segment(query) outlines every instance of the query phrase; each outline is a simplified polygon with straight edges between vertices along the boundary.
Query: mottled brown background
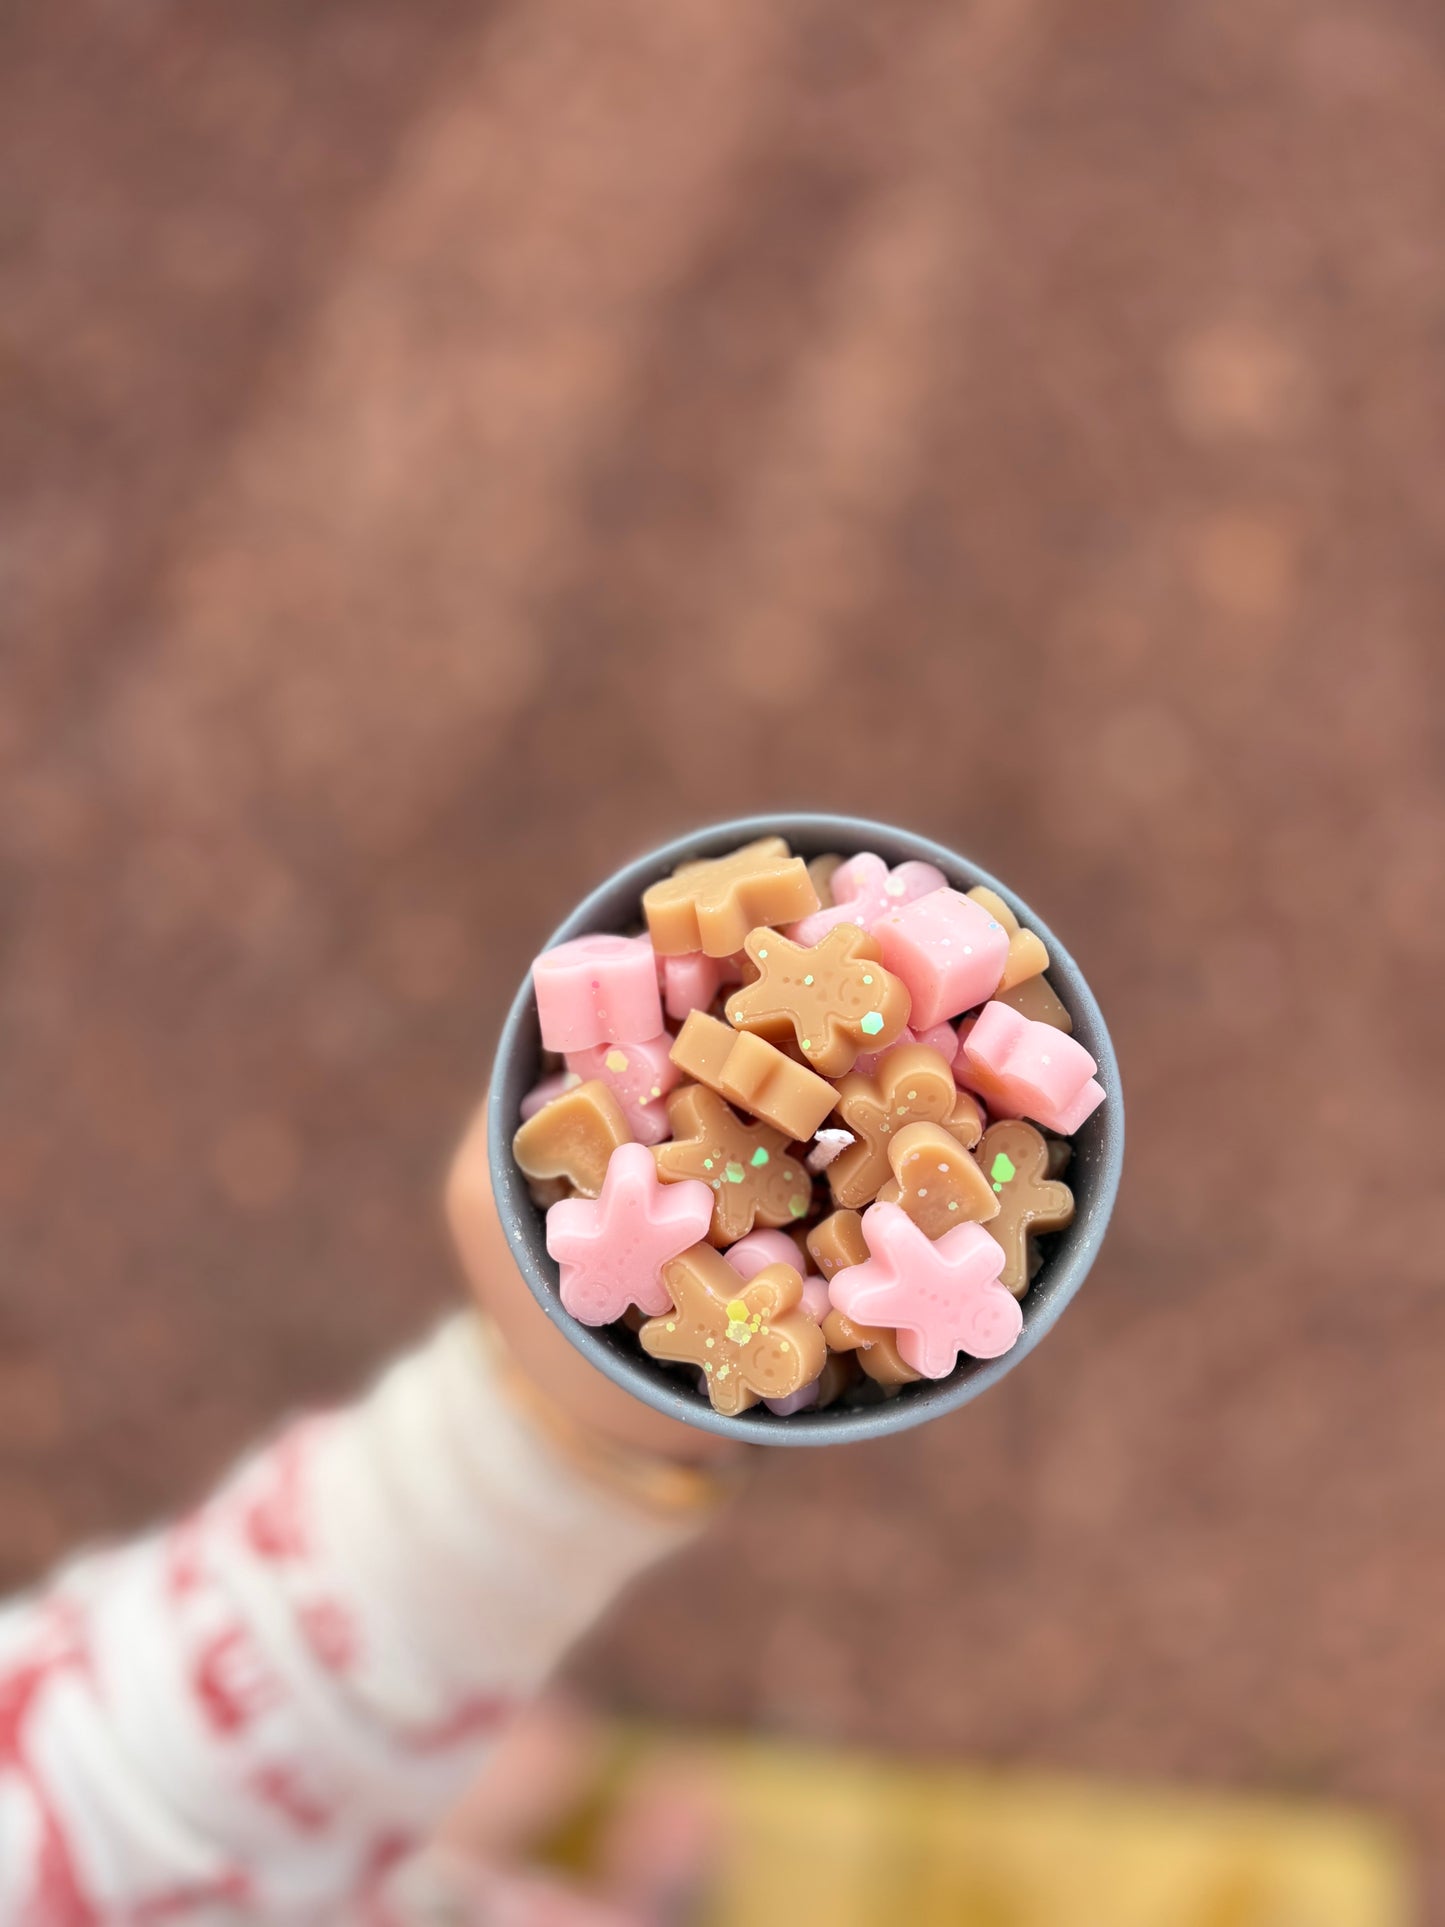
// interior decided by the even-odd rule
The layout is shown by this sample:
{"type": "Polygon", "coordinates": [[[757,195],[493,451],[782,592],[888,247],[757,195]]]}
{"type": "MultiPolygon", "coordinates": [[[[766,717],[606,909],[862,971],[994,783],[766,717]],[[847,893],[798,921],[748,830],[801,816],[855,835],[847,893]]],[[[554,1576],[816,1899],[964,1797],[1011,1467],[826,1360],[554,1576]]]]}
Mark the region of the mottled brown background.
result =
{"type": "Polygon", "coordinates": [[[777,802],[873,810],[976,852],[1069,933],[1113,1020],[1129,1092],[1132,1162],[1107,1259],[1047,1350],[977,1408],[889,1445],[777,1460],[750,1515],[651,1586],[586,1662],[620,1699],[671,1714],[983,1759],[1337,1794],[1399,1812],[1445,1876],[1444,1316],[1429,1190],[1439,1141],[1442,538],[1445,534],[1445,16],[1425,0],[979,0],[959,6],[763,0],[248,1],[19,0],[0,15],[3,712],[0,832],[0,1582],[22,1581],[73,1542],[173,1507],[282,1410],[343,1392],[450,1303],[455,1284],[434,1204],[442,1161],[481,1084],[501,1007],[538,940],[582,888],[645,842],[705,816],[777,802]]]}

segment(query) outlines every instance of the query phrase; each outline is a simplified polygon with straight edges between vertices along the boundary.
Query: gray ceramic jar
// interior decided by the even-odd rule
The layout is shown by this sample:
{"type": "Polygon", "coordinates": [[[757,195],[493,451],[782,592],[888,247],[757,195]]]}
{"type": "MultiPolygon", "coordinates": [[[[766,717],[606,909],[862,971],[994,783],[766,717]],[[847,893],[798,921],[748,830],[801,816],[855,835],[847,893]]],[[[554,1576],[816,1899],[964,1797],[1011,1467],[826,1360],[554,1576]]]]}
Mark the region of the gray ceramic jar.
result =
{"type": "Polygon", "coordinates": [[[760,1404],[733,1418],[721,1417],[686,1374],[648,1358],[625,1331],[584,1326],[564,1311],[558,1294],[558,1269],[545,1248],[545,1217],[532,1203],[510,1151],[522,1099],[540,1075],[540,1034],[530,974],[519,989],[501,1032],[490,1089],[489,1144],[491,1172],[502,1223],[524,1277],[547,1314],[597,1368],[650,1406],[680,1421],[759,1444],[809,1446],[856,1441],[921,1424],[965,1404],[1010,1371],[1044,1338],[1083,1282],[1102,1243],[1117,1192],[1123,1157],[1124,1119],[1118,1067],[1107,1028],[1088,984],[1068,951],[1031,908],[1004,885],[965,857],[905,830],[859,818],[825,814],[779,814],[720,822],[668,843],[622,867],[579,905],[549,939],[548,947],[591,932],[621,932],[639,925],[642,891],[686,860],[718,856],[765,835],[783,835],[796,855],[874,851],[892,865],[911,859],[934,863],[961,891],[982,884],[997,892],[1050,950],[1050,981],[1073,1017],[1075,1038],[1094,1056],[1107,1097],[1076,1135],[1068,1180],[1077,1200],[1074,1223],[1048,1241],[1046,1261],[1023,1301],[1023,1331],[1012,1351],[992,1361],[963,1360],[947,1379],[914,1383],[887,1401],[776,1417],[760,1404]]]}

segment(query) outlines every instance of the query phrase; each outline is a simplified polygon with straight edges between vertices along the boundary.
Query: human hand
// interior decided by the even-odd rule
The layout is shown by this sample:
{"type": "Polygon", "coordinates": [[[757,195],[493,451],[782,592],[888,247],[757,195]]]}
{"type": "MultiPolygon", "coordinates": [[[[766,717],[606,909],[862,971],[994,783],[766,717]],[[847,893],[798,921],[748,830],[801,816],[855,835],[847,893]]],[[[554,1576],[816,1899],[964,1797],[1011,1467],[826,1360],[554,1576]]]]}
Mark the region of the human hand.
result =
{"type": "Polygon", "coordinates": [[[738,1456],[741,1448],[717,1436],[667,1418],[639,1402],[588,1363],[539,1307],[511,1252],[493,1199],[487,1142],[486,1105],[479,1107],[455,1156],[447,1184],[447,1215],[472,1294],[501,1336],[513,1361],[547,1402],[577,1424],[618,1445],[684,1463],[716,1465],[738,1456]]]}
{"type": "Polygon", "coordinates": [[[586,1882],[541,1864],[547,1841],[579,1811],[603,1780],[608,1754],[608,1739],[592,1713],[555,1690],[519,1714],[503,1736],[482,1775],[440,1829],[430,1848],[395,1877],[387,1901],[406,1927],[674,1927],[695,1919],[715,1853],[720,1821],[719,1801],[697,1763],[685,1756],[657,1759],[630,1780],[600,1831],[586,1882]]]}

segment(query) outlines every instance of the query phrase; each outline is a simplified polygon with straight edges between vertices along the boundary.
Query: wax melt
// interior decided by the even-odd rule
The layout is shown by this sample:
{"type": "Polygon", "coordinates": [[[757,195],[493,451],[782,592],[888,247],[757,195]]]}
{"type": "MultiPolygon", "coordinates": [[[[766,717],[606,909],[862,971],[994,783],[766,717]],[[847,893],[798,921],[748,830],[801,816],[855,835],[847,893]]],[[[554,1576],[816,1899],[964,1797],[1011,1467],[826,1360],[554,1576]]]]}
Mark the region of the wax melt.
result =
{"type": "Polygon", "coordinates": [[[670,1310],[646,1322],[638,1336],[643,1349],[656,1358],[702,1368],[712,1403],[721,1414],[734,1415],[766,1396],[782,1400],[819,1376],[827,1356],[822,1331],[803,1306],[801,1274],[787,1264],[771,1264],[746,1282],[712,1247],[700,1243],[664,1266],[664,1278],[673,1303],[670,1310]]]}
{"type": "Polygon", "coordinates": [[[758,976],[727,1000],[727,1019],[735,1027],[777,1042],[793,1039],[813,1069],[831,1078],[847,1073],[863,1049],[884,1051],[898,1038],[908,1020],[910,1001],[905,985],[879,964],[879,945],[853,924],[839,924],[812,946],[802,946],[767,928],[750,933],[744,949],[758,976]]]}
{"type": "Polygon", "coordinates": [[[734,1030],[731,1026],[698,1010],[689,1014],[671,1049],[674,1069],[711,1088],[747,1112],[797,1140],[809,1140],[835,1106],[837,1094],[833,1085],[758,1035],[734,1030]]]}
{"type": "Polygon", "coordinates": [[[757,1222],[765,1226],[784,1226],[805,1216],[811,1200],[811,1183],[789,1139],[771,1127],[742,1120],[719,1095],[699,1085],[684,1085],[673,1093],[667,1104],[674,1137],[654,1150],[660,1177],[668,1181],[694,1179],[709,1186],[715,1198],[709,1237],[714,1246],[727,1246],[749,1233],[757,1222]]]}
{"type": "Polygon", "coordinates": [[[1024,1120],[1002,1120],[989,1126],[979,1146],[977,1165],[998,1200],[999,1209],[985,1227],[1006,1253],[1001,1282],[1017,1297],[1022,1297],[1029,1283],[1031,1246],[1038,1235],[1065,1229],[1074,1219],[1074,1201],[1071,1189],[1053,1175],[1056,1154],[1038,1130],[1024,1120]]]}
{"type": "Polygon", "coordinates": [[[547,1214],[547,1247],[559,1262],[562,1304],[572,1315],[591,1325],[616,1322],[632,1306],[649,1315],[664,1313],[671,1302],[663,1277],[663,1266],[705,1237],[712,1214],[712,1198],[707,1186],[694,1182],[662,1185],[652,1157],[642,1144],[621,1145],[609,1161],[601,1193],[595,1201],[580,1199],[556,1203],[547,1214]]]}
{"type": "Polygon", "coordinates": [[[726,957],[741,949],[749,930],[763,924],[787,922],[818,909],[818,896],[803,860],[791,857],[784,839],[776,837],[757,841],[724,858],[685,864],[670,878],[651,886],[643,895],[642,905],[655,951],[661,956],[700,951],[710,957],[726,957]]]}
{"type": "Polygon", "coordinates": [[[606,1085],[596,1080],[575,1086],[546,1103],[516,1130],[512,1151],[523,1174],[532,1181],[564,1180],[585,1197],[595,1198],[602,1189],[610,1157],[617,1148],[633,1139],[619,1100],[606,1085]]]}
{"type": "Polygon", "coordinates": [[[894,1203],[874,1203],[864,1215],[862,1229],[870,1253],[865,1263],[841,1269],[830,1283],[830,1297],[836,1308],[858,1323],[896,1328],[900,1357],[924,1377],[942,1378],[955,1368],[960,1351],[981,1359],[999,1356],[1015,1344],[1023,1323],[1018,1301],[997,1282],[1004,1261],[1002,1249],[979,1224],[963,1223],[933,1241],[894,1203]]]}
{"type": "Polygon", "coordinates": [[[990,1221],[1001,1209],[986,1175],[972,1156],[941,1124],[920,1123],[905,1127],[890,1139],[888,1157],[893,1176],[878,1192],[879,1201],[896,1202],[930,1239],[937,1239],[958,1223],[990,1221]]]}

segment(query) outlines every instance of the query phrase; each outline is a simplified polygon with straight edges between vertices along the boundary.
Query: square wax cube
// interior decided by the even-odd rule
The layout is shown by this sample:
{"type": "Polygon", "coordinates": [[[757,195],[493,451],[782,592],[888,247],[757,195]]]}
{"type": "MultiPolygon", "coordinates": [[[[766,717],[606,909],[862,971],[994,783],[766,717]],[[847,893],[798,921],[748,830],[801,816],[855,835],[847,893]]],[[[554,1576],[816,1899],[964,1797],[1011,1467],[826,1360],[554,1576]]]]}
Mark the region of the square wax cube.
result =
{"type": "Polygon", "coordinates": [[[917,1033],[983,1003],[997,989],[1007,960],[1009,935],[985,907],[950,887],[927,894],[875,921],[871,933],[880,946],[884,967],[904,981],[912,996],[909,1024],[917,1033]]]}

